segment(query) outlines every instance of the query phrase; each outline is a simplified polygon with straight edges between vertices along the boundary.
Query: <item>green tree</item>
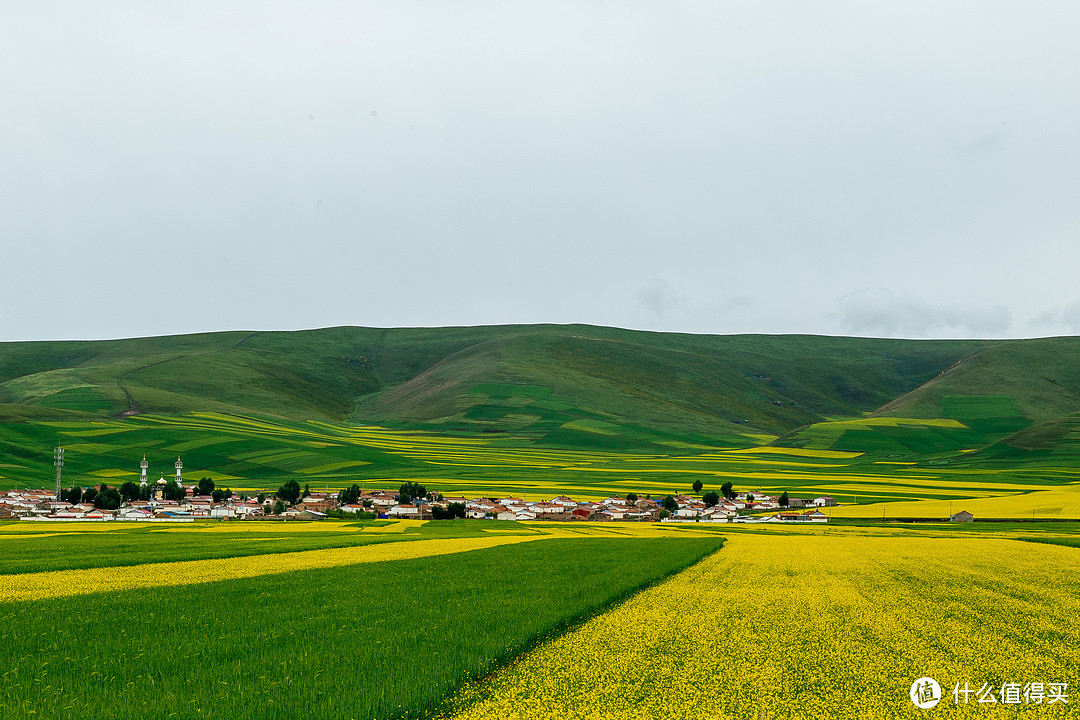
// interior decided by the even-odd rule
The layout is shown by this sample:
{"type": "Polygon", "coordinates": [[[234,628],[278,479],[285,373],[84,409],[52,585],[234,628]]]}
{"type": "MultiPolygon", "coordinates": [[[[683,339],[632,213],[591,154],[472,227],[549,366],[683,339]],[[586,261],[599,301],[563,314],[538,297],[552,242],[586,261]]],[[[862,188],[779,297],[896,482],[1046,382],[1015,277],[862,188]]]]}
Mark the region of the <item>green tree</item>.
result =
{"type": "Polygon", "coordinates": [[[751,493],[747,493],[746,502],[748,504],[753,503],[755,499],[753,494],[751,493]]]}
{"type": "Polygon", "coordinates": [[[140,484],[138,494],[138,499],[145,502],[150,500],[152,496],[152,486],[148,485],[144,485],[140,484]]]}
{"type": "Polygon", "coordinates": [[[124,502],[131,502],[139,499],[139,485],[138,485],[132,481],[126,481],[119,489],[119,493],[124,502]]]}
{"type": "Polygon", "coordinates": [[[259,492],[257,496],[257,500],[260,505],[265,503],[266,498],[267,496],[265,492],[259,492]]]}
{"type": "Polygon", "coordinates": [[[356,484],[352,484],[351,486],[340,491],[338,496],[338,500],[341,505],[355,505],[361,498],[362,492],[360,486],[356,484]]]}
{"type": "Polygon", "coordinates": [[[69,489],[61,489],[61,500],[74,504],[79,504],[83,498],[83,487],[73,487],[69,489]]]}
{"type": "Polygon", "coordinates": [[[661,503],[662,507],[670,513],[674,513],[678,508],[678,504],[672,495],[667,495],[661,503]]]}
{"type": "Polygon", "coordinates": [[[710,491],[703,496],[703,500],[704,504],[708,507],[713,507],[719,503],[719,495],[714,491],[710,491]]]}
{"type": "Polygon", "coordinates": [[[721,493],[723,497],[729,500],[734,499],[735,495],[732,482],[729,481],[724,483],[721,487],[721,493]]]}
{"type": "Polygon", "coordinates": [[[220,489],[214,489],[211,494],[212,499],[214,503],[219,503],[223,501],[225,497],[225,492],[220,489]]]}
{"type": "Polygon", "coordinates": [[[461,518],[465,518],[466,508],[464,503],[449,503],[446,507],[436,506],[432,506],[432,516],[434,520],[461,518]]]}
{"type": "Polygon", "coordinates": [[[629,504],[633,505],[638,501],[639,497],[635,492],[631,492],[626,495],[626,500],[629,504]]]}
{"type": "Polygon", "coordinates": [[[101,490],[95,495],[94,502],[94,506],[99,509],[115,510],[119,508],[122,503],[123,499],[119,491],[114,488],[110,488],[104,485],[101,490]]]}
{"type": "Polygon", "coordinates": [[[671,513],[666,509],[662,509],[659,513],[659,518],[662,520],[668,518],[666,517],[670,517],[671,513]]]}
{"type": "Polygon", "coordinates": [[[700,493],[703,487],[703,483],[700,479],[696,479],[692,485],[693,491],[696,494],[700,493]]]}
{"type": "Polygon", "coordinates": [[[207,476],[199,479],[198,488],[198,495],[203,496],[212,496],[216,486],[213,480],[207,476]]]}
{"type": "Polygon", "coordinates": [[[299,483],[294,479],[290,479],[280,487],[276,493],[276,497],[289,503],[294,504],[299,500],[301,489],[299,483]]]}
{"type": "Polygon", "coordinates": [[[311,495],[310,487],[309,483],[305,483],[301,497],[307,497],[311,495]]]}
{"type": "Polygon", "coordinates": [[[82,494],[82,502],[89,504],[93,504],[96,497],[99,491],[96,487],[92,486],[85,489],[82,494]]]}
{"type": "MultiPolygon", "coordinates": [[[[426,488],[421,484],[414,482],[406,482],[400,486],[399,493],[400,497],[407,497],[410,499],[422,499],[428,495],[426,488]]],[[[399,500],[399,502],[409,502],[409,500],[399,500]]]]}
{"type": "Polygon", "coordinates": [[[280,515],[287,509],[284,503],[281,499],[277,499],[274,504],[273,514],[280,515]]]}
{"type": "Polygon", "coordinates": [[[187,494],[187,488],[177,485],[173,482],[168,482],[163,487],[163,496],[165,500],[175,501],[178,502],[183,501],[187,494]]]}
{"type": "Polygon", "coordinates": [[[789,507],[789,497],[787,491],[783,491],[778,500],[778,504],[782,507],[789,507]]]}

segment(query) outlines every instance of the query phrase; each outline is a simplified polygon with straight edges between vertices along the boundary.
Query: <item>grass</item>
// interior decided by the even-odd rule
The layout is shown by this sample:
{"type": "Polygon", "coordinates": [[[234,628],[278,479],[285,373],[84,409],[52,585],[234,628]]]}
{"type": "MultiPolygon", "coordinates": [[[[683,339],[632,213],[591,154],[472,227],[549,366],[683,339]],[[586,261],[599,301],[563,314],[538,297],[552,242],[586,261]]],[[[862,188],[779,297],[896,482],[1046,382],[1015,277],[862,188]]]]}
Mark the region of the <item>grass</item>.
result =
{"type": "Polygon", "coordinates": [[[689,565],[720,546],[720,537],[667,539],[586,537],[579,539],[550,539],[438,557],[310,570],[205,584],[134,590],[0,605],[0,655],[5,692],[0,695],[0,713],[17,717],[111,718],[182,717],[261,718],[371,718],[416,717],[436,710],[445,696],[470,678],[480,678],[537,642],[625,597],[639,587],[689,565]]]}

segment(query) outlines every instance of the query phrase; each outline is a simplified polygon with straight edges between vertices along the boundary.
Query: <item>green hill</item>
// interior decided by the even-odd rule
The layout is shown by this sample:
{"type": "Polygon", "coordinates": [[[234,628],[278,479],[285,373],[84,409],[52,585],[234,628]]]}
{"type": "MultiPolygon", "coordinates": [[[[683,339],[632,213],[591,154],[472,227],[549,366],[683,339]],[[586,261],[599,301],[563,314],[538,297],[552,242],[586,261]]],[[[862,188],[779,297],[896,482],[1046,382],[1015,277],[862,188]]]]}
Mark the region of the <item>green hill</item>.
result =
{"type": "Polygon", "coordinates": [[[0,482],[45,482],[51,471],[50,448],[60,441],[87,480],[126,477],[143,453],[151,453],[155,468],[181,452],[191,468],[238,486],[273,487],[291,476],[322,484],[393,478],[437,479],[441,487],[563,488],[633,489],[644,482],[659,488],[689,486],[695,473],[742,473],[746,481],[837,488],[845,475],[859,497],[922,497],[939,481],[910,466],[1002,473],[995,483],[1068,482],[1080,465],[1080,373],[1075,362],[1080,340],[1071,338],[1022,341],[919,341],[805,336],[720,336],[641,332],[579,324],[412,329],[338,328],[292,332],[234,332],[93,342],[0,343],[0,482]],[[769,443],[800,451],[721,456],[769,443]],[[1034,480],[1016,475],[1025,463],[1040,470],[1034,480]],[[395,431],[390,436],[359,427],[376,425],[395,431]],[[635,458],[649,456],[647,471],[635,458]]]}
{"type": "Polygon", "coordinates": [[[460,431],[506,431],[537,436],[580,420],[688,434],[780,433],[830,417],[866,413],[910,391],[983,346],[976,342],[874,340],[804,336],[712,336],[641,332],[585,326],[502,326],[470,328],[410,329],[335,328],[295,332],[238,332],[94,342],[0,343],[0,418],[9,420],[114,417],[141,413],[232,412],[296,419],[310,418],[406,424],[460,431]]]}

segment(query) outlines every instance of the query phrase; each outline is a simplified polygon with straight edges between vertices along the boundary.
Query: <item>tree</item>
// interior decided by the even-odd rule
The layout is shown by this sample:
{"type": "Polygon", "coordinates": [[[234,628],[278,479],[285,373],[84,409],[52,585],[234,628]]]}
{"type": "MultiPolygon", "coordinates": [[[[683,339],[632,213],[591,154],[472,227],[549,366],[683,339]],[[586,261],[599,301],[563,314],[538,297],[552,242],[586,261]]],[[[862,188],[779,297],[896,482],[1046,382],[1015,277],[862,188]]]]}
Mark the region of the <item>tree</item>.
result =
{"type": "Polygon", "coordinates": [[[120,493],[114,488],[110,488],[104,485],[102,489],[96,494],[94,500],[94,506],[99,509],[115,510],[119,508],[123,500],[120,493]]]}
{"type": "Polygon", "coordinates": [[[638,501],[639,497],[635,492],[631,492],[626,495],[626,499],[629,504],[633,505],[638,501]]]}
{"type": "Polygon", "coordinates": [[[666,495],[661,504],[663,508],[667,510],[670,513],[674,513],[678,508],[678,504],[672,495],[666,495]]]}
{"type": "Polygon", "coordinates": [[[283,513],[286,509],[285,505],[281,499],[277,499],[274,504],[273,513],[279,515],[283,513]]]}
{"type": "Polygon", "coordinates": [[[713,507],[719,503],[719,495],[714,491],[710,491],[703,496],[703,500],[704,504],[708,507],[713,507]]]}
{"type": "Polygon", "coordinates": [[[436,505],[432,507],[432,517],[436,520],[460,518],[465,518],[466,514],[466,508],[464,503],[450,503],[445,508],[436,505]]]}
{"type": "Polygon", "coordinates": [[[95,498],[99,491],[96,487],[91,486],[85,490],[82,494],[82,502],[89,504],[93,504],[95,498]]]}
{"type": "Polygon", "coordinates": [[[187,489],[172,482],[169,482],[163,486],[163,495],[165,500],[180,502],[187,496],[187,489]]]}
{"type": "Polygon", "coordinates": [[[223,501],[225,497],[225,492],[220,489],[214,489],[211,494],[212,499],[214,503],[219,503],[223,501]]]}
{"type": "Polygon", "coordinates": [[[83,489],[80,487],[73,487],[69,489],[61,489],[61,501],[65,501],[74,504],[79,504],[83,498],[83,489]]]}
{"type": "Polygon", "coordinates": [[[721,493],[725,498],[729,500],[734,499],[735,495],[732,482],[729,481],[724,483],[721,487],[721,493]]]}
{"type": "Polygon", "coordinates": [[[298,482],[294,479],[290,479],[280,487],[276,493],[276,497],[289,503],[294,504],[299,500],[301,489],[298,482]]]}
{"type": "Polygon", "coordinates": [[[309,483],[305,483],[305,485],[301,497],[309,497],[311,493],[309,483]]]}
{"type": "Polygon", "coordinates": [[[131,502],[139,499],[140,486],[132,481],[127,481],[120,487],[119,492],[120,495],[125,502],[131,502]]]}
{"type": "Polygon", "coordinates": [[[755,499],[753,494],[751,493],[747,493],[746,502],[748,504],[753,503],[755,499]]]}
{"type": "Polygon", "coordinates": [[[703,487],[703,483],[700,479],[696,479],[693,484],[692,487],[695,494],[700,493],[703,487]]]}
{"type": "Polygon", "coordinates": [[[208,477],[204,477],[199,479],[198,488],[198,494],[201,496],[211,496],[216,488],[214,481],[208,477]]]}
{"type": "Polygon", "coordinates": [[[778,504],[782,507],[789,507],[789,497],[787,491],[783,491],[778,500],[778,504]]]}
{"type": "Polygon", "coordinates": [[[362,492],[360,486],[354,484],[340,491],[338,497],[339,504],[344,505],[355,505],[361,498],[362,492]]]}
{"type": "Polygon", "coordinates": [[[138,494],[138,499],[141,501],[149,501],[152,496],[152,487],[149,485],[144,485],[140,484],[138,494]]]}
{"type": "Polygon", "coordinates": [[[662,509],[659,513],[659,518],[662,520],[668,518],[666,517],[670,517],[671,513],[666,509],[662,509]]]}
{"type": "Polygon", "coordinates": [[[260,492],[257,496],[257,500],[259,504],[264,504],[267,496],[265,492],[260,492]]]}
{"type": "MultiPolygon", "coordinates": [[[[399,495],[404,497],[406,496],[410,499],[422,499],[428,495],[426,488],[421,484],[413,482],[406,482],[401,485],[399,491],[399,495]]],[[[401,500],[401,502],[408,502],[408,500],[401,500]]]]}

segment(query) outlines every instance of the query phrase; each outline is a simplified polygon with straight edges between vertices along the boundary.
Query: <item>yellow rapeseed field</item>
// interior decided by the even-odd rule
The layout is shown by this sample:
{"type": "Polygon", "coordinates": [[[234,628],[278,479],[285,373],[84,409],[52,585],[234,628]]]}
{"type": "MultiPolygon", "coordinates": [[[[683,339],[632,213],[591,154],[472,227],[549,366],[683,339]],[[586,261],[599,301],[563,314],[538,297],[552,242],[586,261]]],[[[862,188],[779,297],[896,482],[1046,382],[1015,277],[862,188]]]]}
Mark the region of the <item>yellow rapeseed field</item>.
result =
{"type": "MultiPolygon", "coordinates": [[[[830,515],[838,517],[857,517],[880,518],[884,512],[887,518],[910,517],[945,517],[962,510],[970,512],[977,518],[1006,518],[1033,519],[1080,518],[1080,485],[1072,484],[1033,492],[966,499],[902,501],[867,505],[830,508],[830,515]]],[[[1001,488],[1016,488],[1013,484],[1002,484],[1001,488]]]]}
{"type": "Polygon", "coordinates": [[[210,582],[320,568],[423,557],[455,553],[541,539],[550,535],[527,535],[425,540],[228,558],[144,564],[132,566],[111,567],[0,575],[0,602],[34,600],[147,587],[156,587],[210,582]]]}
{"type": "Polygon", "coordinates": [[[531,718],[647,719],[658,718],[875,718],[969,717],[973,718],[1076,717],[1080,696],[1080,550],[997,538],[907,537],[823,531],[805,534],[737,533],[716,555],[531,652],[488,681],[466,687],[455,700],[456,720],[531,718]],[[936,679],[943,694],[937,709],[919,710],[908,696],[913,683],[924,676],[936,679]],[[1068,704],[1051,702],[1051,683],[1067,683],[1068,704]],[[1017,704],[1004,704],[1026,685],[1030,693],[1017,704]],[[1037,683],[1042,683],[1042,704],[1035,705],[1037,683]],[[982,702],[991,687],[998,703],[982,702]]]}

